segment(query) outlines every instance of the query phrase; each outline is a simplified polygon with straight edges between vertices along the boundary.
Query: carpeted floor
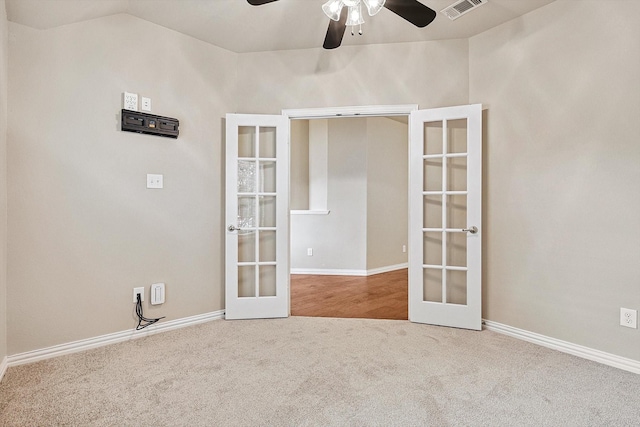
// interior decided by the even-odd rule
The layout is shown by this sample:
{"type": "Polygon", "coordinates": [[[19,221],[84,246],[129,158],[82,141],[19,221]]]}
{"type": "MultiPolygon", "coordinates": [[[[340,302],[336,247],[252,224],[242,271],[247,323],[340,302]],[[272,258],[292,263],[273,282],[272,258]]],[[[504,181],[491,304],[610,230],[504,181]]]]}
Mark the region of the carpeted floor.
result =
{"type": "Polygon", "coordinates": [[[487,331],[476,332],[414,324],[407,321],[292,317],[273,320],[217,321],[10,369],[0,385],[0,425],[7,426],[369,426],[636,426],[640,425],[640,376],[487,331]]]}

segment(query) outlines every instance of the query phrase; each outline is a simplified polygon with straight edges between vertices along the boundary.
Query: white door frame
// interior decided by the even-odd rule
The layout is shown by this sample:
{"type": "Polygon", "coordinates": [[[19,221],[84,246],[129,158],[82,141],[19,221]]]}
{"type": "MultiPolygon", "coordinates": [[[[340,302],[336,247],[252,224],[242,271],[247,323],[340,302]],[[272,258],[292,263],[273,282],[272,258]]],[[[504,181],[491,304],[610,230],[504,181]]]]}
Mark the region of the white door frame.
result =
{"type": "Polygon", "coordinates": [[[391,116],[409,116],[412,111],[418,110],[418,104],[406,104],[404,105],[352,106],[340,107],[315,108],[299,109],[286,109],[282,110],[282,114],[290,119],[312,119],[346,117],[371,117],[382,116],[386,117],[391,116]]]}
{"type": "MultiPolygon", "coordinates": [[[[282,115],[289,119],[289,121],[296,119],[321,119],[349,117],[353,118],[364,117],[379,117],[402,116],[409,118],[413,111],[418,111],[419,107],[418,104],[404,104],[400,105],[381,105],[359,106],[334,107],[318,108],[294,109],[282,109],[282,115]]],[[[410,156],[411,127],[408,122],[407,135],[408,158],[410,156]]],[[[407,243],[410,247],[409,230],[407,227],[407,243]]],[[[409,170],[407,170],[407,180],[409,180],[409,170]]],[[[408,218],[408,224],[411,224],[411,218],[408,218]]],[[[291,292],[289,292],[289,301],[291,297],[291,292]]],[[[407,161],[410,162],[410,157],[407,161]]],[[[407,206],[408,211],[410,206],[407,206]]]]}

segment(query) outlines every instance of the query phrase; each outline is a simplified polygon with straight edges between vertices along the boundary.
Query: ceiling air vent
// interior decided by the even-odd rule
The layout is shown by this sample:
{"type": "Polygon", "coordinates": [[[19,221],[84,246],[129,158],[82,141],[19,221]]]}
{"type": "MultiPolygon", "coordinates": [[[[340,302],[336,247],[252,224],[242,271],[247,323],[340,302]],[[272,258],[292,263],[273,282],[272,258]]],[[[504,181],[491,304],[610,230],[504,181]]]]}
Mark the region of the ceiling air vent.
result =
{"type": "Polygon", "coordinates": [[[441,11],[443,13],[451,20],[454,20],[484,4],[488,2],[488,0],[460,0],[446,8],[441,11]]]}

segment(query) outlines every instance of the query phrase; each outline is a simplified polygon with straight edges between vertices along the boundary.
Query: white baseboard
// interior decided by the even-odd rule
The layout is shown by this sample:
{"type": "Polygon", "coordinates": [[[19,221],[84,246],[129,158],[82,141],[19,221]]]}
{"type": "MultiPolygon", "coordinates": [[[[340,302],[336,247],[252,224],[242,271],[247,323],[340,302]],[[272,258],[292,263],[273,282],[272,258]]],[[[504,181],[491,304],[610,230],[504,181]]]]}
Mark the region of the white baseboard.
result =
{"type": "Polygon", "coordinates": [[[0,363],[0,382],[1,382],[8,367],[8,358],[5,356],[0,363]]]}
{"type": "Polygon", "coordinates": [[[640,361],[626,358],[576,344],[520,329],[488,320],[484,320],[485,329],[513,337],[539,345],[610,366],[634,373],[640,374],[640,361]]]}
{"type": "Polygon", "coordinates": [[[290,274],[319,275],[329,275],[352,276],[369,276],[408,268],[408,263],[386,266],[374,269],[366,270],[344,269],[317,269],[295,268],[290,269],[290,274]]]}
{"type": "Polygon", "coordinates": [[[139,331],[134,330],[134,329],[81,340],[37,350],[11,355],[7,357],[1,366],[6,367],[21,365],[55,357],[87,350],[107,345],[144,337],[150,336],[155,334],[223,318],[224,316],[224,310],[216,311],[155,324],[139,331]]]}
{"type": "Polygon", "coordinates": [[[296,268],[292,268],[289,272],[293,275],[297,274],[302,275],[328,275],[351,276],[366,276],[366,270],[337,269],[318,269],[296,268]]]}
{"type": "Polygon", "coordinates": [[[408,267],[408,263],[401,263],[403,264],[399,264],[381,267],[367,270],[367,276],[384,273],[394,271],[400,270],[409,268],[408,267]]]}

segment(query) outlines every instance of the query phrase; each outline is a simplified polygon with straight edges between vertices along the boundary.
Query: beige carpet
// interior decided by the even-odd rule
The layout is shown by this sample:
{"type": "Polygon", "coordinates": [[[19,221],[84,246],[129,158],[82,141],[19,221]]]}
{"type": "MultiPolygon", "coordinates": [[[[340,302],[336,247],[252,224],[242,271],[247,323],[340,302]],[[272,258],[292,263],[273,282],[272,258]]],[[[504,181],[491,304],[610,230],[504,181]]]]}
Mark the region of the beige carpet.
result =
{"type": "Polygon", "coordinates": [[[413,324],[404,321],[291,317],[287,319],[247,321],[217,321],[37,363],[10,368],[0,386],[0,426],[14,426],[364,426],[638,426],[640,422],[640,376],[487,331],[475,332],[413,324]]]}

